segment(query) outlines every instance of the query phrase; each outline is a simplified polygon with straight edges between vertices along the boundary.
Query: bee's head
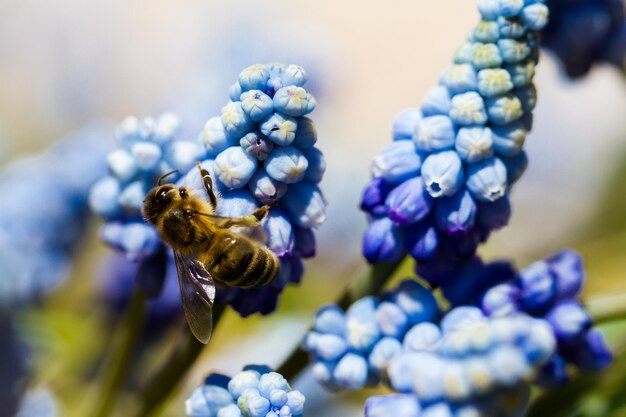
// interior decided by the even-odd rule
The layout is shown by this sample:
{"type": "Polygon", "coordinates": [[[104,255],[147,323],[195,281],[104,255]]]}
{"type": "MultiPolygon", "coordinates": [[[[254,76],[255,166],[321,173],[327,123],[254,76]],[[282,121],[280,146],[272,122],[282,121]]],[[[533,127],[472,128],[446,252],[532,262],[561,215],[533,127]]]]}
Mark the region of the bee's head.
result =
{"type": "Polygon", "coordinates": [[[160,185],[150,190],[144,199],[142,213],[144,217],[149,223],[156,224],[158,218],[171,204],[178,193],[171,193],[177,188],[172,184],[163,184],[165,185],[160,185]]]}

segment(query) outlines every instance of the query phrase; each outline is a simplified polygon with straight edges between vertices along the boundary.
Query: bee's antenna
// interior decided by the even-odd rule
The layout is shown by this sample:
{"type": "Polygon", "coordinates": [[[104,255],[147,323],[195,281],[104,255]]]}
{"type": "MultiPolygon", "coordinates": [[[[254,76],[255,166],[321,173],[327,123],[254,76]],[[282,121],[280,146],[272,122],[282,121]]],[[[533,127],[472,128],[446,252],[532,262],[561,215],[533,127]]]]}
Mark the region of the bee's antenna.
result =
{"type": "Polygon", "coordinates": [[[159,177],[157,184],[158,186],[162,186],[161,185],[162,180],[166,178],[168,176],[175,173],[179,172],[178,170],[174,170],[169,172],[168,172],[159,177]]]}

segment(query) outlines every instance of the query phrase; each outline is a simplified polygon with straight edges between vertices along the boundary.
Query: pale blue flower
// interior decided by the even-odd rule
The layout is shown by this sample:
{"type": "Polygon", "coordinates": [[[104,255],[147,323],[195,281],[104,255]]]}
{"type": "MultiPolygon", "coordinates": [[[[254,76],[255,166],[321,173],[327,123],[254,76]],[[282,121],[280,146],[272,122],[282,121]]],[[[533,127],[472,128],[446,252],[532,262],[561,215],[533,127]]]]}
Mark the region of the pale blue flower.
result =
{"type": "Polygon", "coordinates": [[[453,195],[459,191],[463,184],[464,175],[462,162],[457,153],[453,151],[447,151],[429,155],[424,162],[422,169],[422,177],[427,190],[430,195],[435,198],[453,195]]]}
{"type": "Polygon", "coordinates": [[[450,117],[443,115],[436,115],[434,116],[426,117],[419,121],[413,135],[413,141],[418,151],[430,152],[444,150],[452,148],[454,144],[454,138],[455,134],[453,124],[450,117]]]}
{"type": "Polygon", "coordinates": [[[487,116],[483,99],[477,92],[466,92],[468,93],[459,94],[452,97],[451,104],[451,108],[449,113],[450,117],[455,124],[464,126],[473,125],[484,125],[487,121],[487,116]]]}
{"type": "Polygon", "coordinates": [[[474,127],[464,128],[459,129],[455,145],[455,148],[461,159],[468,163],[472,163],[493,156],[494,148],[494,136],[490,128],[474,127]]]}

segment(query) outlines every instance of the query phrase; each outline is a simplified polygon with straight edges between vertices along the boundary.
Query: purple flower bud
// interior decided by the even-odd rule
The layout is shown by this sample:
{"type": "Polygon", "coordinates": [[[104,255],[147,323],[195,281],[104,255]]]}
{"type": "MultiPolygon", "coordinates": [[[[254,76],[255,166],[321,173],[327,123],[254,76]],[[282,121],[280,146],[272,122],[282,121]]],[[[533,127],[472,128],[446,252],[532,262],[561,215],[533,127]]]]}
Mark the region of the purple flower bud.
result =
{"type": "Polygon", "coordinates": [[[455,147],[458,154],[465,162],[472,163],[493,156],[493,137],[491,129],[487,128],[473,127],[475,128],[461,128],[458,132],[455,147]]]}
{"type": "Polygon", "coordinates": [[[250,191],[261,204],[272,204],[281,199],[281,197],[287,192],[287,185],[270,177],[263,168],[257,168],[254,174],[249,180],[248,185],[250,191]]]}
{"type": "Polygon", "coordinates": [[[419,176],[405,181],[390,191],[386,199],[385,204],[388,216],[397,224],[408,224],[417,222],[427,216],[431,209],[434,202],[424,187],[424,182],[419,176]]]}
{"type": "Polygon", "coordinates": [[[214,167],[217,177],[221,183],[230,188],[240,188],[246,185],[254,173],[257,166],[256,159],[241,148],[237,146],[233,146],[221,152],[215,159],[215,163],[214,167]]]}
{"type": "Polygon", "coordinates": [[[402,140],[411,139],[412,137],[418,122],[422,119],[422,114],[418,108],[410,108],[404,110],[395,116],[392,125],[392,134],[393,140],[402,140]]]}
{"type": "Polygon", "coordinates": [[[302,153],[296,148],[292,146],[280,147],[274,150],[265,161],[264,165],[266,171],[269,176],[278,181],[288,184],[296,183],[302,180],[309,165],[308,161],[302,153]]]}
{"type": "Polygon", "coordinates": [[[366,185],[362,195],[360,209],[372,214],[379,215],[383,214],[387,211],[384,206],[385,200],[389,192],[393,187],[390,185],[381,178],[375,178],[366,185]]]}
{"type": "Polygon", "coordinates": [[[581,337],[581,341],[576,343],[567,356],[582,370],[589,372],[594,372],[599,371],[607,367],[612,361],[613,355],[604,338],[603,334],[598,330],[594,328],[588,331],[581,337]]]}
{"type": "Polygon", "coordinates": [[[449,90],[443,86],[436,86],[429,89],[421,105],[421,112],[425,117],[437,115],[448,115],[451,107],[451,102],[449,90]]]}
{"type": "Polygon", "coordinates": [[[271,97],[259,90],[251,90],[243,93],[240,97],[242,108],[253,122],[259,122],[267,116],[273,111],[273,102],[271,97]]]}
{"type": "Polygon", "coordinates": [[[556,278],[557,293],[557,297],[561,300],[576,298],[580,293],[585,277],[582,257],[576,252],[569,250],[565,250],[554,255],[546,260],[548,264],[551,274],[556,278]]]}
{"type": "Polygon", "coordinates": [[[470,194],[466,190],[462,190],[452,196],[441,198],[438,202],[435,213],[435,217],[438,228],[450,234],[461,233],[465,233],[473,227],[476,214],[476,205],[470,194]]]}
{"type": "Polygon", "coordinates": [[[432,152],[450,149],[454,146],[455,138],[455,134],[452,121],[449,116],[439,115],[424,118],[418,122],[413,135],[413,141],[418,151],[432,152]]]}
{"type": "Polygon", "coordinates": [[[362,248],[362,252],[368,262],[372,263],[399,260],[403,253],[402,237],[400,231],[389,218],[385,217],[375,220],[370,223],[365,231],[362,248]]]}
{"type": "Polygon", "coordinates": [[[453,151],[447,151],[429,155],[425,160],[422,167],[421,172],[428,193],[433,197],[451,196],[457,193],[461,188],[463,184],[463,168],[462,163],[457,153],[453,151]]]}
{"type": "Polygon", "coordinates": [[[468,189],[477,200],[484,201],[495,201],[505,195],[507,188],[507,171],[505,166],[499,158],[490,158],[471,164],[467,166],[467,177],[466,184],[468,189]]]}
{"type": "Polygon", "coordinates": [[[273,143],[269,139],[259,132],[250,132],[240,139],[239,143],[242,148],[248,153],[256,158],[261,161],[265,160],[274,147],[273,143]]]}
{"type": "Polygon", "coordinates": [[[393,142],[382,150],[373,160],[371,169],[373,177],[380,177],[390,183],[395,183],[400,182],[415,176],[419,173],[422,161],[416,150],[415,144],[410,141],[402,140],[393,142]]]}
{"type": "Polygon", "coordinates": [[[435,228],[431,221],[426,220],[410,226],[405,230],[405,245],[407,250],[413,258],[419,261],[425,261],[430,259],[435,255],[438,245],[438,236],[435,228]]]}
{"type": "Polygon", "coordinates": [[[327,203],[320,189],[315,185],[308,183],[303,182],[290,185],[287,192],[282,199],[283,208],[293,222],[297,225],[304,228],[317,228],[326,220],[325,208],[327,203]]]}
{"type": "Polygon", "coordinates": [[[535,312],[541,312],[551,307],[556,299],[556,282],[550,271],[549,266],[546,261],[539,261],[532,264],[521,271],[518,278],[518,284],[521,290],[521,299],[522,305],[526,311],[535,312]]]}
{"type": "Polygon", "coordinates": [[[572,342],[580,337],[591,327],[592,323],[591,319],[583,307],[576,301],[571,300],[559,303],[546,314],[546,318],[554,329],[554,334],[559,342],[572,342]]]}
{"type": "Polygon", "coordinates": [[[260,127],[261,132],[276,144],[283,146],[289,145],[295,140],[298,123],[295,118],[276,112],[269,115],[261,122],[260,127]]]}
{"type": "Polygon", "coordinates": [[[295,247],[296,253],[300,256],[304,258],[309,258],[315,256],[316,250],[316,242],[315,235],[312,229],[306,228],[295,227],[295,247]]]}
{"type": "Polygon", "coordinates": [[[481,302],[481,309],[489,316],[507,316],[519,311],[519,301],[521,297],[519,288],[511,284],[504,283],[490,288],[483,296],[481,302]]]}
{"type": "Polygon", "coordinates": [[[509,197],[506,195],[501,198],[493,202],[477,202],[477,216],[476,220],[477,224],[489,230],[497,230],[507,225],[511,214],[511,206],[509,197]]]}

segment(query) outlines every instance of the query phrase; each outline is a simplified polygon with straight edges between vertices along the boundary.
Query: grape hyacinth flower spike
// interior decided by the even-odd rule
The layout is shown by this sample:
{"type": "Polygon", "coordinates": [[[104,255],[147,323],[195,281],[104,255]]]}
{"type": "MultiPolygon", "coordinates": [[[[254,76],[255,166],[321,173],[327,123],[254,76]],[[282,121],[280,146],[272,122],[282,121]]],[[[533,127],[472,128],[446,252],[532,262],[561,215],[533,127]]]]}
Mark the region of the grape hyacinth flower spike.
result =
{"type": "Polygon", "coordinates": [[[304,413],[304,407],[305,397],[300,391],[292,390],[286,379],[266,366],[259,366],[254,365],[245,367],[243,371],[231,378],[220,374],[212,374],[207,377],[203,385],[195,389],[185,404],[187,415],[191,417],[302,417],[304,413]]]}
{"type": "MultiPolygon", "coordinates": [[[[304,271],[302,259],[315,256],[315,238],[313,230],[324,222],[326,201],[319,187],[326,165],[322,152],[316,147],[317,133],[313,122],[308,116],[316,106],[315,98],[303,88],[308,78],[305,71],[301,66],[274,63],[252,65],[241,72],[236,83],[230,89],[230,101],[222,109],[221,115],[208,119],[200,138],[208,157],[202,161],[202,166],[210,172],[221,197],[216,214],[233,217],[246,215],[263,205],[271,205],[268,217],[263,223],[266,245],[280,258],[281,266],[278,277],[268,286],[253,289],[223,288],[218,291],[216,302],[227,302],[244,317],[255,313],[268,314],[276,308],[278,297],[287,284],[298,284],[304,271]]],[[[196,170],[192,170],[178,182],[201,188],[200,179],[196,170]]]]}
{"type": "MultiPolygon", "coordinates": [[[[439,84],[428,91],[420,107],[408,109],[400,113],[393,122],[393,142],[382,150],[373,160],[371,169],[373,180],[365,187],[360,208],[366,212],[369,222],[363,241],[363,254],[370,263],[398,260],[407,253],[431,272],[444,265],[471,258],[480,243],[486,240],[491,232],[507,224],[510,213],[509,192],[524,170],[528,161],[522,147],[532,124],[532,113],[536,100],[535,88],[532,82],[538,58],[537,32],[547,24],[547,7],[540,2],[512,2],[481,0],[478,6],[482,19],[456,54],[452,65],[441,74],[439,84]]],[[[433,285],[439,285],[437,272],[424,275],[433,285]]]]}

